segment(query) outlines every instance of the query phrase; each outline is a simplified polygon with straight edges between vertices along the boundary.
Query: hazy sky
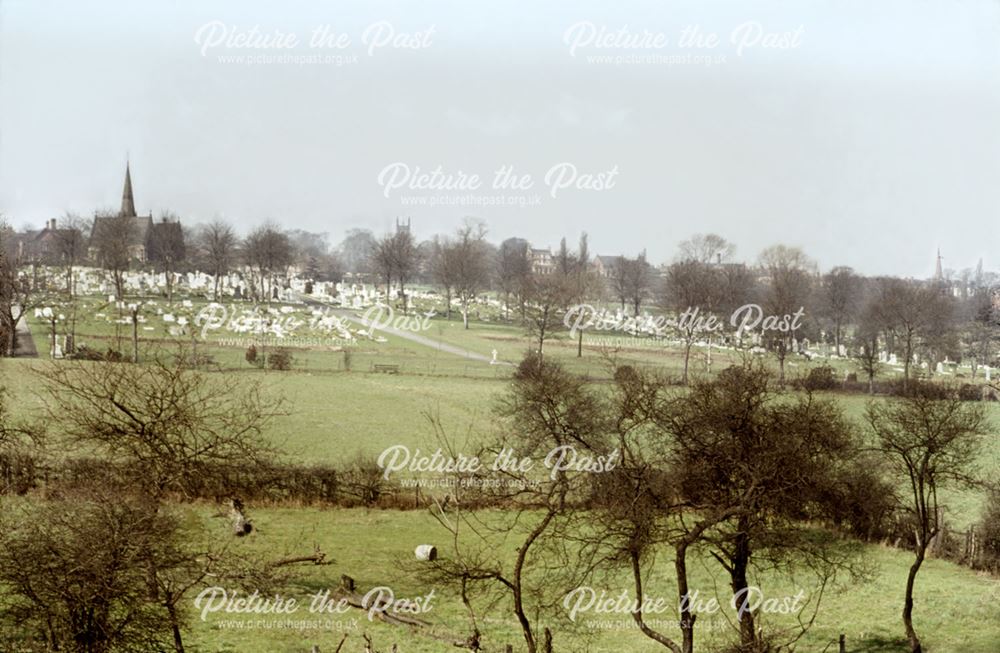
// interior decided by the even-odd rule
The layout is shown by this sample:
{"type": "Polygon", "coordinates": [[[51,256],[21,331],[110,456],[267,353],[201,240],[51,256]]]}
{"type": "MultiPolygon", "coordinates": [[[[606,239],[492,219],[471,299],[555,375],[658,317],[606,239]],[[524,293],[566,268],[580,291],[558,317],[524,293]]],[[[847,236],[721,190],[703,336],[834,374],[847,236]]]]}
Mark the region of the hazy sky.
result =
{"type": "Polygon", "coordinates": [[[514,1],[182,2],[0,0],[0,210],[15,227],[119,204],[126,156],[130,157],[138,211],[173,211],[190,224],[223,216],[245,230],[267,219],[340,238],[349,227],[386,231],[397,216],[410,217],[419,238],[452,231],[466,215],[485,219],[493,241],[518,234],[543,247],[588,231],[593,249],[602,254],[634,253],[644,248],[655,263],[673,256],[678,240],[711,230],[734,241],[745,260],[777,241],[802,247],[824,267],[845,263],[863,272],[929,276],[937,246],[947,268],[973,267],[981,256],[987,269],[1000,269],[1000,0],[788,0],[784,2],[564,2],[514,1]],[[410,189],[402,172],[438,169],[460,188],[410,189]],[[495,172],[505,165],[531,180],[531,188],[493,188],[495,172]],[[328,38],[319,47],[309,47],[316,30],[328,38]],[[459,174],[479,176],[479,185],[459,181],[459,174]],[[697,28],[702,41],[680,43],[697,28]]]}

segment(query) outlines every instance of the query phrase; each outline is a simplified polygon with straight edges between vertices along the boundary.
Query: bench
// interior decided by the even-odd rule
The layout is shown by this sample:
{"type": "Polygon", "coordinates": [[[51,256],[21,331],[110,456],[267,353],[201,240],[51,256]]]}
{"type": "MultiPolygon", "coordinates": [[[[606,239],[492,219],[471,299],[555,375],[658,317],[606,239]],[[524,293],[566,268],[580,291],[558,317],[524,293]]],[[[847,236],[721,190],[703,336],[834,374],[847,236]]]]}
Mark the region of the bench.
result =
{"type": "Polygon", "coordinates": [[[376,372],[394,374],[398,374],[399,370],[399,365],[393,364],[373,364],[373,371],[376,372]]]}

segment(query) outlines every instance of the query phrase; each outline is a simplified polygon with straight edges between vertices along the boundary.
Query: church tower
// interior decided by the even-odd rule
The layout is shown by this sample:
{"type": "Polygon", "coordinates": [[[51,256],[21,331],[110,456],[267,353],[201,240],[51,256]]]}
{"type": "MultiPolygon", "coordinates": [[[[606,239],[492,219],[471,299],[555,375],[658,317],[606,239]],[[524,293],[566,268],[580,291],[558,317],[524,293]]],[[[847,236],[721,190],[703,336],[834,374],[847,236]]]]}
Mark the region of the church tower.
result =
{"type": "Polygon", "coordinates": [[[936,265],[934,279],[939,281],[943,280],[942,259],[940,253],[940,249],[938,248],[936,261],[936,265]]]}
{"type": "Polygon", "coordinates": [[[124,184],[121,208],[119,217],[136,217],[136,212],[134,202],[129,163],[127,161],[125,180],[124,184]]]}

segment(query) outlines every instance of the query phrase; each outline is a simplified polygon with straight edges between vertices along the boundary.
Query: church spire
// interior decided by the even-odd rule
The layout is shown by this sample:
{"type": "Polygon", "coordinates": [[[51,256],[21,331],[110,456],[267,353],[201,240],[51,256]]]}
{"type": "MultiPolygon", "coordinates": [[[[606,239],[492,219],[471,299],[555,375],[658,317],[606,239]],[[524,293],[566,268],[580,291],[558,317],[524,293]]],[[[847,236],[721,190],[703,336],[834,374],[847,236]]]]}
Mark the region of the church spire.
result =
{"type": "Polygon", "coordinates": [[[935,275],[935,280],[943,280],[942,259],[940,252],[940,250],[938,247],[937,253],[935,275]]]}
{"type": "Polygon", "coordinates": [[[136,217],[132,186],[130,175],[130,167],[127,161],[125,180],[124,184],[120,216],[125,217],[136,217]]]}

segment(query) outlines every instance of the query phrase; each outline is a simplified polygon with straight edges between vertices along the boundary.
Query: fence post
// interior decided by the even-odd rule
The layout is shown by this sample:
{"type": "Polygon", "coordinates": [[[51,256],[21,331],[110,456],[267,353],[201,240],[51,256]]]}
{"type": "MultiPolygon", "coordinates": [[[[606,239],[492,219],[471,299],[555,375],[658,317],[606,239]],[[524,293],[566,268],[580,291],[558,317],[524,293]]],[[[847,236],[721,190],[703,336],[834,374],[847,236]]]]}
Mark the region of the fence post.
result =
{"type": "Polygon", "coordinates": [[[846,642],[844,634],[839,634],[839,653],[846,653],[846,642]]]}

